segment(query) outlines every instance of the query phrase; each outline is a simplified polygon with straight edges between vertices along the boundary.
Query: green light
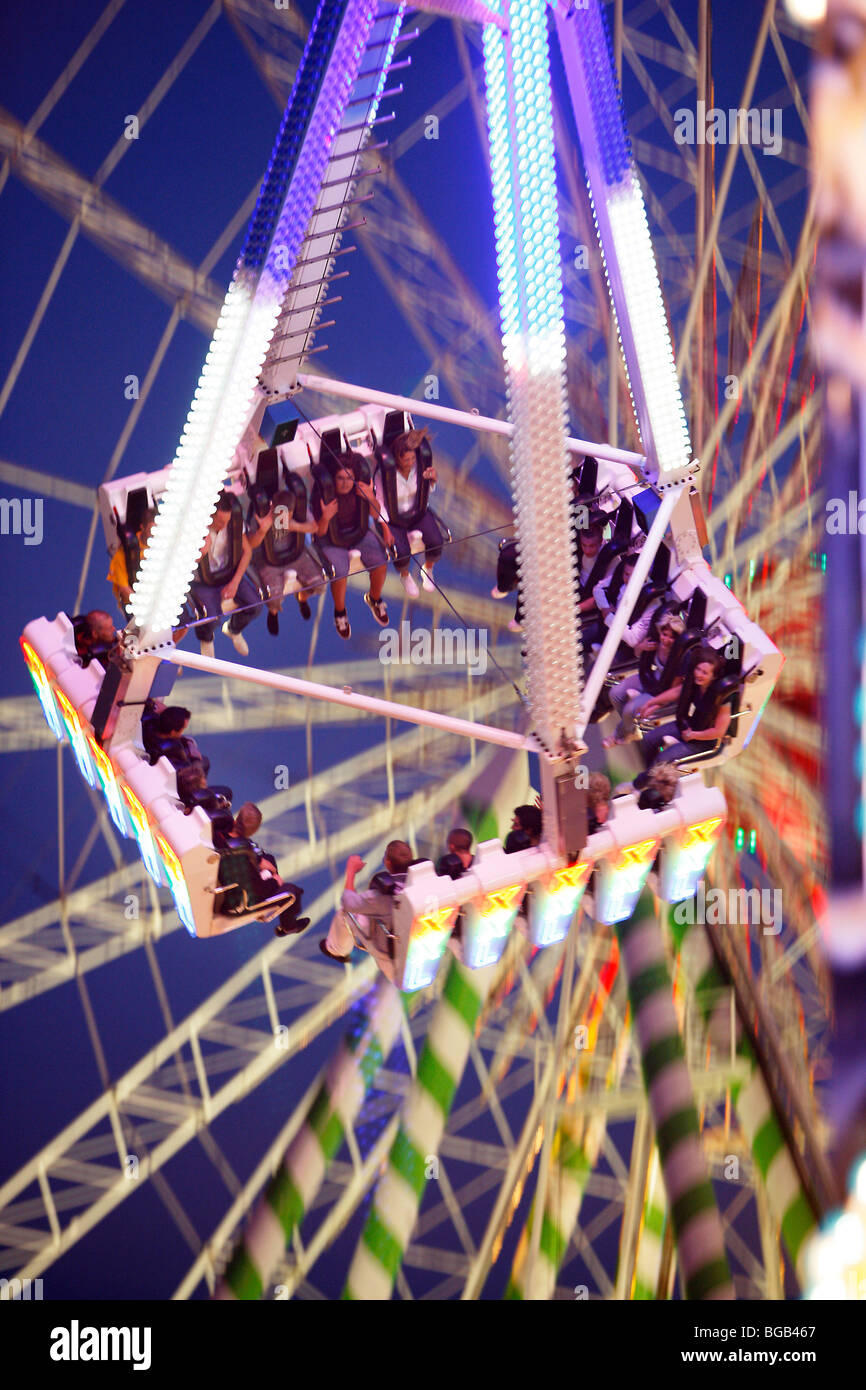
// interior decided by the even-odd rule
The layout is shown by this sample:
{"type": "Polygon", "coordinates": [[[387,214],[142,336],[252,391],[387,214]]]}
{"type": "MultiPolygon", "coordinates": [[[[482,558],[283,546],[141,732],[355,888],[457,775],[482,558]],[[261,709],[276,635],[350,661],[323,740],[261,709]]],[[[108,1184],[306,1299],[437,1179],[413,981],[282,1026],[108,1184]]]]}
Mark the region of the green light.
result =
{"type": "Polygon", "coordinates": [[[750,833],[749,842],[749,849],[750,853],[756,853],[756,831],[752,830],[750,833]]]}
{"type": "Polygon", "coordinates": [[[726,587],[731,588],[732,580],[732,574],[726,574],[724,577],[724,583],[726,587]]]}
{"type": "Polygon", "coordinates": [[[737,829],[735,839],[735,847],[737,851],[743,850],[745,837],[743,828],[741,827],[737,829]]]}
{"type": "Polygon", "coordinates": [[[756,564],[755,560],[751,558],[749,565],[749,583],[753,580],[755,572],[756,564]]]}
{"type": "Polygon", "coordinates": [[[827,565],[827,557],[826,553],[821,553],[821,568],[823,573],[826,573],[827,565]]]}

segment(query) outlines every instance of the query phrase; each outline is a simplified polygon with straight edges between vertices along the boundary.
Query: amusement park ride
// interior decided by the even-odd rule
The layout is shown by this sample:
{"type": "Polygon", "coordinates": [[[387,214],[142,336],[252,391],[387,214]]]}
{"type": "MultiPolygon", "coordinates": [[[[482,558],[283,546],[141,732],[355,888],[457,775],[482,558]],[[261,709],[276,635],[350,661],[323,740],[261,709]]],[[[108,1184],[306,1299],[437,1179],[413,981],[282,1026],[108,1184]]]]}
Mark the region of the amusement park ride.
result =
{"type": "MultiPolygon", "coordinates": [[[[629,142],[601,4],[596,0],[549,6],[542,0],[438,0],[422,7],[482,26],[503,357],[508,387],[508,423],[359,386],[328,382],[328,390],[351,403],[344,412],[282,429],[268,448],[260,436],[267,408],[317,389],[318,379],[303,371],[339,270],[340,244],[361,194],[360,159],[375,129],[400,40],[405,7],[390,0],[321,0],[251,223],[171,467],[103,484],[98,501],[109,549],[132,542],[140,518],[156,510],[152,536],[135,578],[122,652],[83,668],[76,655],[74,621],[62,613],[28,623],[20,644],[45,717],[58,742],[67,738],[82,778],[104,798],[117,831],[134,840],[153,883],[170,889],[178,915],[192,937],[207,938],[276,915],[286,900],[226,913],[210,818],[200,807],[184,815],[169,762],[148,760],[141,740],[141,706],[177,666],[268,686],[290,699],[325,700],[538,756],[544,830],[540,845],[507,855],[498,839],[482,844],[471,870],[457,880],[437,877],[429,861],[411,866],[390,930],[370,952],[389,986],[411,994],[433,984],[458,915],[462,914],[464,967],[481,971],[501,960],[528,889],[527,926],[533,947],[550,947],[577,931],[591,879],[593,921],[622,927],[623,944],[641,934],[639,901],[647,883],[670,905],[693,897],[727,818],[724,794],[701,775],[746,751],[778,680],[784,657],[702,556],[705,532],[692,449],[643,198],[629,142]],[[379,456],[395,433],[425,416],[510,438],[530,726],[521,733],[186,652],[173,638],[219,495],[225,485],[237,498],[237,523],[254,487],[301,516],[309,481],[325,479],[334,458],[379,456]],[[606,825],[588,835],[584,771],[588,727],[634,608],[659,574],[678,605],[689,610],[725,663],[720,679],[733,714],[726,736],[681,761],[678,793],[664,811],[640,809],[635,795],[617,797],[606,825]],[[550,16],[563,61],[643,453],[567,435],[564,322],[548,50],[550,16]],[[570,473],[586,455],[597,460],[593,500],[624,545],[643,537],[642,549],[589,675],[583,670],[574,560],[570,473]]],[[[686,1291],[692,1297],[731,1296],[718,1233],[700,1238],[680,1199],[709,1208],[686,1126],[673,1153],[657,1086],[652,1106],[686,1291]]],[[[297,559],[305,537],[293,532],[269,539],[281,564],[297,559]]],[[[357,1266],[349,1280],[358,1297],[376,1297],[376,1274],[357,1266]]]]}
{"type": "MultiPolygon", "coordinates": [[[[697,768],[727,760],[747,746],[779,674],[783,658],[701,556],[693,459],[642,195],[633,166],[600,9],[578,6],[555,16],[645,456],[629,464],[603,443],[567,440],[565,426],[564,339],[550,111],[538,95],[547,89],[546,8],[511,4],[507,18],[471,5],[454,11],[485,24],[485,50],[504,357],[508,373],[515,512],[526,618],[526,661],[533,729],[523,737],[467,725],[466,736],[525,748],[541,758],[544,846],[506,857],[497,843],[486,844],[471,873],[445,887],[426,864],[412,866],[397,913],[394,957],[386,973],[404,991],[431,984],[460,907],[468,908],[468,964],[488,965],[500,957],[526,887],[533,887],[531,940],[542,946],[566,936],[594,865],[602,867],[596,919],[610,924],[630,917],[660,847],[665,852],[661,880],[674,903],[694,894],[725,816],[724,798],[696,775],[684,781],[673,807],[660,816],[621,798],[609,824],[588,841],[579,780],[586,725],[654,561],[663,552],[671,591],[681,604],[699,598],[715,647],[725,652],[735,703],[731,736],[685,760],[697,768]],[[589,680],[583,690],[569,497],[571,453],[598,458],[597,495],[612,524],[647,539],[589,680]]],[[[381,450],[406,404],[423,416],[424,405],[375,394],[387,403],[312,422],[274,449],[256,449],[265,409],[302,391],[306,380],[297,370],[320,320],[345,221],[356,201],[356,165],[372,131],[402,23],[403,8],[379,12],[369,5],[322,5],[173,465],[161,472],[118,480],[100,489],[100,508],[110,547],[134,534],[133,517],[156,509],[156,525],[133,588],[125,670],[80,669],[71,621],[63,614],[28,624],[21,645],[47,720],[58,739],[68,737],[83,778],[103,793],[118,831],[135,838],[149,875],[169,888],[188,932],[205,938],[267,915],[260,910],[223,915],[210,820],[201,808],[187,816],[177,804],[173,767],[164,759],[152,767],[141,746],[140,715],[161,661],[256,680],[256,671],[185,654],[171,640],[224,480],[241,498],[257,485],[290,507],[329,458],[381,450]]],[[[297,558],[304,535],[292,532],[277,562],[297,558]]],[[[413,722],[418,711],[383,707],[381,712],[413,722]]],[[[297,693],[339,699],[342,691],[307,690],[298,682],[297,693]]],[[[477,431],[486,421],[448,413],[477,431]]]]}

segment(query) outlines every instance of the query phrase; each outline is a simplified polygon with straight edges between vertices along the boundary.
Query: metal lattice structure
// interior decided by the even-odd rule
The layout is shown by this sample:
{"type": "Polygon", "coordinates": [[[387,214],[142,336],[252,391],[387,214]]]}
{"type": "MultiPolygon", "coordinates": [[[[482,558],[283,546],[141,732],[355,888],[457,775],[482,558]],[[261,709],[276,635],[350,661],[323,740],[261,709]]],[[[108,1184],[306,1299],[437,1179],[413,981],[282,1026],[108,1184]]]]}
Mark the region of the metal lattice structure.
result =
{"type": "MultiPolygon", "coordinates": [[[[818,403],[803,348],[814,232],[807,212],[796,244],[789,244],[778,212],[807,189],[807,116],[790,49],[803,40],[767,2],[743,86],[743,102],[779,103],[795,125],[770,173],[745,145],[714,170],[710,146],[693,151],[673,141],[672,105],[711,99],[712,25],[709,3],[610,8],[616,60],[646,99],[629,116],[702,471],[711,560],[788,657],[781,683],[748,755],[720,771],[732,826],[755,830],[761,851],[749,868],[727,840],[716,857],[714,881],[727,885],[761,869],[787,889],[786,927],[778,938],[754,933],[751,968],[787,1051],[796,1058],[792,1090],[820,1133],[812,1092],[823,1062],[824,984],[816,947],[815,907],[823,870],[823,811],[813,788],[822,750],[816,712],[818,594],[818,403]],[[747,166],[751,190],[732,192],[737,157],[747,166]],[[737,377],[737,395],[724,399],[726,376],[737,377]],[[729,372],[717,370],[726,343],[729,372]]],[[[243,1219],[307,1116],[319,1084],[313,1080],[247,1176],[235,1176],[210,1127],[275,1074],[304,1075],[306,1049],[365,1000],[374,975],[370,963],[336,974],[307,939],[271,942],[181,1022],[171,1020],[159,965],[160,944],[179,924],[136,865],[128,865],[103,810],[72,867],[60,862],[60,897],[0,927],[0,1008],[7,1009],[76,981],[106,1093],[1,1187],[3,1273],[35,1278],[134,1193],[124,1162],[132,1151],[190,1247],[193,1263],[175,1296],[216,1287],[243,1219]],[[92,970],[141,949],[163,1004],[164,1031],[122,1077],[109,1075],[86,979],[92,970]],[[170,1161],[197,1138],[231,1199],[212,1232],[197,1232],[170,1185],[170,1161]],[[82,884],[91,847],[102,836],[114,871],[82,884]],[[134,921],[122,913],[130,891],[145,905],[134,921]]],[[[638,1283],[668,1297],[677,1277],[669,1233],[650,1251],[653,1139],[615,934],[583,928],[564,946],[535,955],[513,942],[481,1005],[458,1098],[445,1121],[437,1168],[396,1277],[399,1297],[480,1297],[497,1282],[504,1250],[514,1258],[512,1281],[530,1280],[542,1256],[537,1222],[513,1248],[531,1190],[540,1208],[568,1182],[563,1153],[580,1153],[575,1216],[564,1233],[545,1296],[631,1297],[638,1283]],[[574,1045],[578,1028],[590,1029],[592,1048],[574,1045]]],[[[290,727],[307,750],[307,776],[265,803],[268,839],[286,878],[330,874],[350,849],[375,857],[397,832],[428,853],[494,760],[489,750],[423,729],[381,728],[355,757],[319,767],[316,731],[345,714],[271,699],[264,691],[184,679],[200,733],[290,727]]],[[[495,312],[482,303],[399,174],[400,160],[424,131],[419,122],[365,160],[383,167],[357,239],[455,405],[501,416],[505,394],[495,312]]],[[[104,475],[115,475],[181,318],[210,333],[223,297],[208,272],[248,219],[256,188],[201,265],[195,268],[107,197],[100,182],[84,180],[29,128],[4,112],[0,129],[7,170],[172,306],[165,332],[104,475]]],[[[731,1106],[731,1094],[749,1078],[744,1056],[713,1036],[671,950],[686,1055],[738,1296],[781,1298],[779,1219],[731,1106]],[[739,1159],[738,1179],[728,1180],[731,1154],[739,1159]]],[[[266,1292],[277,1297],[334,1295],[326,1252],[361,1212],[395,1134],[443,983],[413,1003],[392,1057],[379,1070],[266,1292]]],[[[566,273],[569,409],[585,435],[637,448],[599,257],[566,273]]],[[[209,9],[187,50],[225,13],[278,105],[283,107],[305,36],[294,12],[234,0],[209,9]]],[[[388,679],[387,696],[509,727],[523,727],[523,704],[501,674],[430,682],[410,665],[388,679]]],[[[464,535],[510,523],[502,489],[484,480],[483,459],[503,478],[506,453],[485,435],[460,461],[438,460],[444,488],[460,487],[464,535]]],[[[477,579],[495,548],[455,547],[448,597],[464,618],[502,636],[507,614],[477,592],[477,579]]],[[[479,110],[478,32],[454,25],[460,82],[430,106],[443,115],[467,99],[479,110]]],[[[581,171],[566,157],[559,214],[576,245],[595,245],[581,171]]],[[[24,701],[0,701],[0,747],[18,753],[48,744],[24,701]]],[[[317,622],[306,663],[319,679],[379,692],[381,664],[357,657],[332,670],[316,662],[317,622]]],[[[3,464],[0,477],[83,505],[80,487],[3,464]]],[[[19,356],[23,361],[66,261],[59,260],[19,356]]],[[[333,907],[333,889],[323,888],[312,907],[313,933],[333,907]]],[[[493,650],[518,682],[517,651],[503,641],[493,650]]],[[[426,14],[406,50],[422,65],[426,14]]],[[[184,50],[165,75],[164,88],[179,76],[190,53],[184,50]]],[[[426,601],[436,623],[449,612],[438,596],[426,601]]],[[[17,361],[0,395],[1,412],[21,368],[17,361]]],[[[58,753],[58,819],[64,819],[62,768],[58,753]]],[[[330,407],[322,398],[304,406],[310,416],[330,407]]]]}

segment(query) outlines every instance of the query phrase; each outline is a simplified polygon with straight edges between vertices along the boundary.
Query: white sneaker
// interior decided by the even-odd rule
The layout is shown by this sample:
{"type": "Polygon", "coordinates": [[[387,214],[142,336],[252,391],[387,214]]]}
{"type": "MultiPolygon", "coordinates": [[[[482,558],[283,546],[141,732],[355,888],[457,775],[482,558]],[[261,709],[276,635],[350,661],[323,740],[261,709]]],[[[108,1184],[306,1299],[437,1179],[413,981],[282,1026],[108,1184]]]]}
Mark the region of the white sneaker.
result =
{"type": "Polygon", "coordinates": [[[425,591],[432,592],[436,592],[436,586],[432,578],[425,567],[422,567],[421,573],[422,585],[425,591]]]}
{"type": "Polygon", "coordinates": [[[409,572],[399,572],[399,578],[408,596],[413,599],[418,597],[420,592],[417,585],[409,572]]]}
{"type": "Polygon", "coordinates": [[[222,633],[230,639],[239,655],[245,657],[249,655],[249,647],[242,633],[235,633],[231,631],[228,622],[221,629],[222,633]]]}
{"type": "Polygon", "coordinates": [[[520,623],[518,623],[516,619],[512,618],[508,624],[508,628],[511,632],[516,633],[522,632],[522,627],[520,623]]]}
{"type": "Polygon", "coordinates": [[[205,641],[200,642],[200,652],[202,656],[213,659],[215,654],[214,644],[213,640],[205,642],[205,641]]]}
{"type": "Polygon", "coordinates": [[[490,591],[493,598],[498,600],[507,597],[507,592],[500,590],[496,585],[490,591]]]}

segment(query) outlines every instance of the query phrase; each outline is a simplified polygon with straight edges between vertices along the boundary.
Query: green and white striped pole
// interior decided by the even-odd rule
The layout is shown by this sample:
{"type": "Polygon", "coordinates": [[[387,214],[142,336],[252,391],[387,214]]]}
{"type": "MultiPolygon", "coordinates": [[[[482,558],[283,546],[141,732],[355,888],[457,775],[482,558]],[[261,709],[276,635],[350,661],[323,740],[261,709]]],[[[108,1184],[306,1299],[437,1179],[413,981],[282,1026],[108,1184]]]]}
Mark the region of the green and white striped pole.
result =
{"type": "Polygon", "coordinates": [[[402,1121],[389,1156],[387,1169],[377,1186],[373,1204],[354,1255],[343,1294],[344,1300],[390,1300],[395,1279],[417,1218],[430,1167],[429,1161],[436,1156],[453,1100],[465,1067],[476,1025],[497,969],[494,965],[471,971],[452,958],[442,995],[435,1008],[413,1083],[405,1102],[402,1121]]]}
{"type": "Polygon", "coordinates": [[[734,1290],[724,1248],[723,1230],[702,1147],[698,1119],[673,1000],[673,987],[666,960],[664,935],[650,892],[645,889],[630,920],[618,924],[617,929],[624,960],[635,1027],[641,1054],[642,1066],[672,1218],[685,1297],[692,1300],[734,1298],[734,1290]]]}
{"type": "Polygon", "coordinates": [[[213,1295],[216,1300],[261,1300],[280,1258],[319,1190],[328,1167],[359,1112],[375,1076],[397,1039],[403,1012],[401,996],[391,983],[379,978],[369,996],[366,1027],[360,1037],[350,1034],[343,1040],[310,1107],[309,1113],[285,1154],[281,1167],[262,1195],[213,1295]]]}
{"type": "Polygon", "coordinates": [[[636,1301],[656,1300],[663,1256],[665,1232],[669,1213],[658,1149],[654,1147],[651,1155],[637,1253],[632,1299],[636,1301]]]}
{"type": "Polygon", "coordinates": [[[554,1139],[537,1257],[531,1269],[528,1261],[535,1210],[534,1202],[518,1243],[505,1296],[507,1300],[551,1300],[555,1289],[558,1275],[577,1221],[589,1177],[596,1165],[606,1126],[605,1117],[593,1116],[586,1125],[561,1124],[554,1139]]]}
{"type": "MultiPolygon", "coordinates": [[[[751,1154],[764,1185],[770,1212],[779,1229],[801,1286],[806,1287],[805,1250],[817,1224],[812,1208],[806,1196],[777,1119],[768,1089],[748,1041],[743,1037],[737,1048],[739,1055],[748,1061],[752,1073],[747,1080],[732,1087],[732,1099],[751,1154]]],[[[730,991],[720,971],[705,931],[700,928],[686,932],[682,947],[682,957],[687,977],[693,985],[696,1001],[705,1018],[712,1041],[722,1047],[731,1047],[730,991]]]]}

